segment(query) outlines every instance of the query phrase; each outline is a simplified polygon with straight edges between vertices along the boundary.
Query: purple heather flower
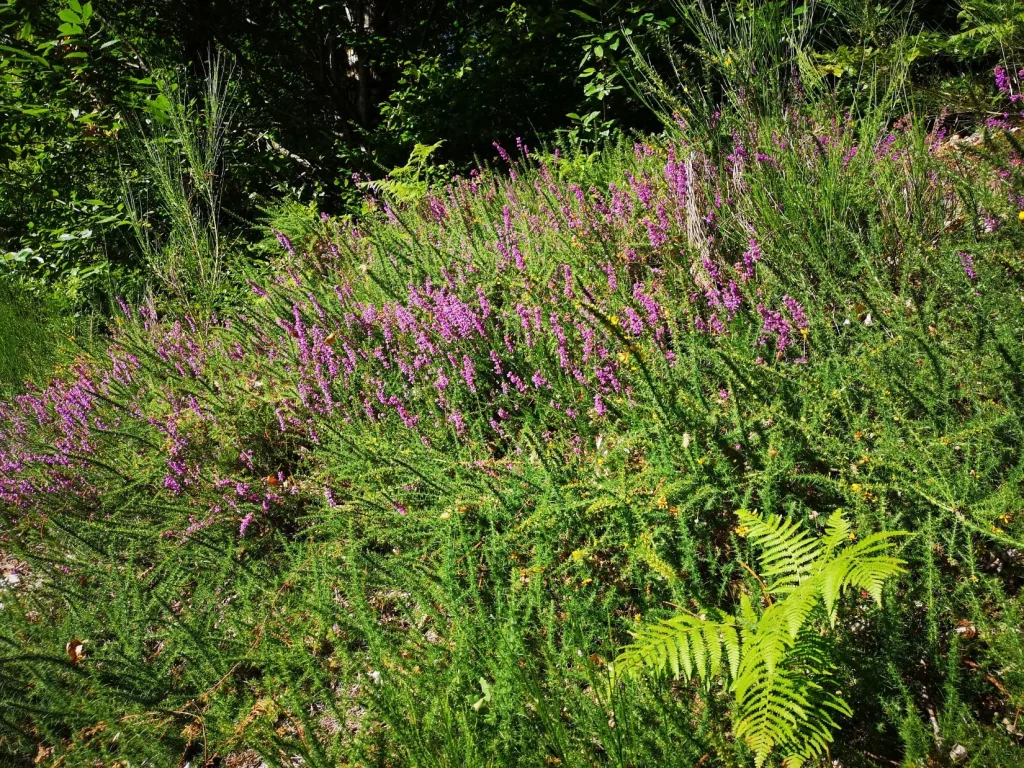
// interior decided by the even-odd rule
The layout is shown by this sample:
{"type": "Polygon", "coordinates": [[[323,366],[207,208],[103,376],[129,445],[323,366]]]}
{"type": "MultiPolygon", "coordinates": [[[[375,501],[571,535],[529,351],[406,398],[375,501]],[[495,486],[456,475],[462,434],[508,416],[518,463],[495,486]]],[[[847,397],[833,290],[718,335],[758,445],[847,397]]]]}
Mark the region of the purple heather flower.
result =
{"type": "Polygon", "coordinates": [[[645,218],[642,222],[646,225],[651,246],[655,251],[667,242],[667,235],[664,230],[652,222],[649,218],[645,218]]]}
{"type": "Polygon", "coordinates": [[[616,291],[618,286],[616,274],[614,266],[611,261],[606,261],[602,268],[607,277],[609,293],[616,291]]]}
{"type": "Polygon", "coordinates": [[[492,144],[498,152],[502,159],[511,166],[512,161],[507,151],[495,140],[492,144]]]}
{"type": "Polygon", "coordinates": [[[964,272],[971,282],[977,282],[978,276],[975,270],[973,258],[966,251],[960,251],[958,254],[964,272]]]}
{"type": "Polygon", "coordinates": [[[660,325],[660,307],[655,299],[645,292],[645,287],[643,283],[638,282],[633,284],[633,296],[641,305],[644,309],[647,316],[646,320],[652,329],[657,329],[660,325]]]}
{"type": "Polygon", "coordinates": [[[724,305],[727,313],[727,317],[730,321],[734,318],[742,303],[742,296],[735,281],[730,280],[726,289],[722,295],[722,302],[724,305]]]}
{"type": "Polygon", "coordinates": [[[762,327],[761,332],[756,342],[756,346],[762,346],[767,343],[770,336],[774,336],[777,352],[781,354],[792,344],[792,327],[788,319],[780,312],[768,309],[761,304],[757,304],[757,309],[762,319],[762,327]]]}
{"type": "Polygon", "coordinates": [[[239,538],[244,537],[247,530],[254,518],[253,512],[252,514],[251,512],[245,515],[241,521],[239,529],[239,538]]]}
{"type": "Polygon", "coordinates": [[[293,246],[289,238],[282,232],[274,230],[274,233],[280,245],[294,258],[296,254],[293,246]]]}
{"type": "Polygon", "coordinates": [[[572,274],[570,266],[566,264],[562,264],[561,267],[564,283],[563,294],[565,297],[570,299],[574,298],[574,293],[572,289],[572,274]]]}
{"type": "Polygon", "coordinates": [[[633,308],[628,306],[623,308],[622,312],[623,320],[623,327],[629,331],[633,336],[641,336],[644,326],[643,321],[633,308]]]}
{"type": "Polygon", "coordinates": [[[1005,70],[1002,66],[997,65],[993,70],[996,85],[999,92],[1002,93],[1007,93],[1010,89],[1010,85],[1008,76],[1005,70]]]}
{"type": "Polygon", "coordinates": [[[762,252],[758,241],[751,236],[748,240],[748,248],[742,255],[742,268],[740,271],[738,264],[737,268],[740,272],[741,280],[745,282],[753,278],[755,274],[755,266],[762,258],[762,252]]]}
{"type": "Polygon", "coordinates": [[[797,327],[802,329],[808,327],[809,323],[804,309],[800,303],[787,295],[781,299],[787,308],[797,327]]]}

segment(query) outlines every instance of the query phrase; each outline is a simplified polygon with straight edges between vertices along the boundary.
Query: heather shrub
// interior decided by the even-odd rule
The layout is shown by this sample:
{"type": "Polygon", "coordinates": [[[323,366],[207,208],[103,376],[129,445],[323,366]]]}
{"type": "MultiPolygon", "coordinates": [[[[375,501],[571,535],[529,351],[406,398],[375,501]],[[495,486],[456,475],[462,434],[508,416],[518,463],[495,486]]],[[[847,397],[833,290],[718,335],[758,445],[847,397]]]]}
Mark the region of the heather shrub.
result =
{"type": "Polygon", "coordinates": [[[360,221],[322,219],[302,247],[278,232],[282,253],[270,270],[249,274],[246,304],[219,314],[126,304],[108,344],[80,357],[67,373],[0,404],[0,499],[8,576],[0,613],[0,747],[8,761],[75,765],[227,763],[253,751],[269,765],[747,765],[756,756],[730,726],[731,699],[722,685],[611,676],[608,664],[645,622],[688,612],[767,608],[739,510],[788,518],[817,538],[837,512],[854,539],[903,530],[893,549],[906,571],[888,581],[882,606],[855,589],[836,604],[827,662],[850,711],[833,715],[843,735],[830,749],[845,766],[877,760],[1019,764],[1021,518],[1022,307],[1019,155],[1011,135],[996,131],[970,151],[948,147],[936,127],[909,116],[892,125],[804,103],[756,121],[730,110],[699,132],[686,128],[609,147],[592,163],[519,147],[503,168],[480,170],[403,206],[380,198],[360,221]]]}

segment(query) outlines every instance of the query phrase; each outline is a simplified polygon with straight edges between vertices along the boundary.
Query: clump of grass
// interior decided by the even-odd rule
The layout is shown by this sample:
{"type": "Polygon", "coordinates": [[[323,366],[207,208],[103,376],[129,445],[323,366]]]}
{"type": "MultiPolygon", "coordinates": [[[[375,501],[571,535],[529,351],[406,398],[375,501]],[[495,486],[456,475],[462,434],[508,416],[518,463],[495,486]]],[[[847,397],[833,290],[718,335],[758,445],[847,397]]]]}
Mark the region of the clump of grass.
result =
{"type": "Polygon", "coordinates": [[[161,112],[155,112],[136,132],[137,151],[143,160],[149,187],[140,189],[137,180],[125,174],[123,185],[131,223],[146,266],[157,287],[185,306],[216,306],[223,296],[225,268],[225,243],[221,225],[221,197],[227,172],[224,148],[236,107],[230,95],[230,67],[222,58],[210,60],[200,95],[189,94],[181,83],[160,82],[161,112]]]}

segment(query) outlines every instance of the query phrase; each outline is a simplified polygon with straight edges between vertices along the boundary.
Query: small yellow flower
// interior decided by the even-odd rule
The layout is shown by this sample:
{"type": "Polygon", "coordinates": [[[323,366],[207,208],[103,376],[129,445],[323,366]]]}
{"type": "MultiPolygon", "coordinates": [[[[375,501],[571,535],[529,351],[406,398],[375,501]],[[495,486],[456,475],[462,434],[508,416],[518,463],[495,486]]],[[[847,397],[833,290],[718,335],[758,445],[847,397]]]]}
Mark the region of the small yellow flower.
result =
{"type": "Polygon", "coordinates": [[[1019,220],[1024,221],[1024,211],[1020,211],[1018,215],[1019,220]]]}
{"type": "Polygon", "coordinates": [[[657,500],[657,505],[659,509],[663,509],[667,508],[668,504],[667,499],[663,496],[657,500]]]}
{"type": "Polygon", "coordinates": [[[854,483],[853,485],[852,483],[851,490],[855,493],[859,493],[862,489],[862,485],[858,483],[854,483]]]}
{"type": "Polygon", "coordinates": [[[617,326],[619,321],[617,315],[611,315],[609,319],[612,325],[617,326]]]}
{"type": "Polygon", "coordinates": [[[749,531],[749,527],[742,525],[736,527],[735,531],[737,535],[741,537],[745,537],[749,531]]]}

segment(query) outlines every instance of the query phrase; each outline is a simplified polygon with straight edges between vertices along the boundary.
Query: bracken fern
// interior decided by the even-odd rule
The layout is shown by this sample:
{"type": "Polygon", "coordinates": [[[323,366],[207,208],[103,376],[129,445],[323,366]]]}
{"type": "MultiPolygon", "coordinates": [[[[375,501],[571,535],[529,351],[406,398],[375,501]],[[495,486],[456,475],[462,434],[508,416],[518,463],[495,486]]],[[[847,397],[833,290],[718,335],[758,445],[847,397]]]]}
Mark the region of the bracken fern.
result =
{"type": "Polygon", "coordinates": [[[735,736],[743,738],[754,752],[756,765],[761,767],[774,750],[782,754],[786,765],[794,768],[826,752],[836,725],[832,714],[853,715],[830,677],[831,664],[828,642],[814,620],[816,610],[834,627],[838,600],[847,590],[861,591],[881,605],[884,582],[901,571],[902,561],[890,555],[892,539],[905,533],[893,531],[875,533],[852,545],[852,528],[838,510],[828,518],[823,538],[815,538],[791,520],[774,515],[763,516],[742,509],[737,512],[741,531],[760,551],[760,583],[767,606],[759,612],[747,594],[741,594],[738,612],[733,618],[716,611],[715,618],[683,614],[641,628],[615,661],[613,674],[622,677],[648,670],[701,681],[706,689],[716,677],[725,677],[735,698],[733,717],[735,736]]]}

